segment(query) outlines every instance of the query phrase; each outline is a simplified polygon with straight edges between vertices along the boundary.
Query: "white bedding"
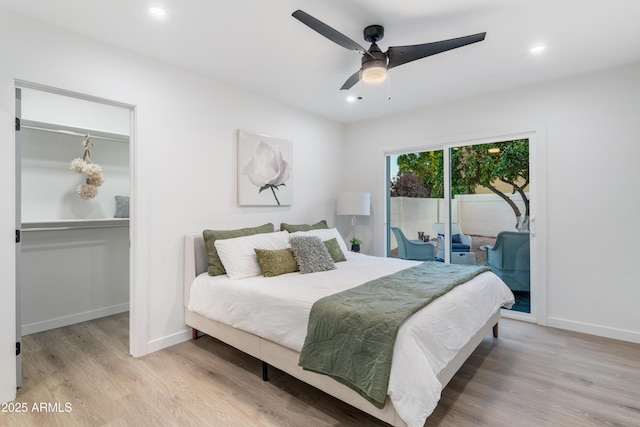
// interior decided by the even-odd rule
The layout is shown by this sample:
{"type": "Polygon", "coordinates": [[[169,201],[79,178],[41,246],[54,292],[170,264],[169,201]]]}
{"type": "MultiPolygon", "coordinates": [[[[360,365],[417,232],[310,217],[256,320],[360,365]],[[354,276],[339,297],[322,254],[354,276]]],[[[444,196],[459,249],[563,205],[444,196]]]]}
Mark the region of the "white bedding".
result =
{"type": "MultiPolygon", "coordinates": [[[[307,274],[291,273],[275,277],[257,276],[234,281],[225,275],[212,277],[205,273],[198,276],[192,285],[188,310],[254,334],[299,352],[304,342],[311,307],[316,300],[419,263],[397,259],[374,257],[348,252],[346,262],[336,263],[337,270],[307,274]]],[[[397,412],[410,427],[422,426],[437,404],[442,387],[436,376],[500,306],[511,306],[514,301],[513,295],[507,286],[493,273],[487,272],[454,289],[408,319],[400,328],[394,349],[394,356],[389,383],[388,394],[397,412]]]]}

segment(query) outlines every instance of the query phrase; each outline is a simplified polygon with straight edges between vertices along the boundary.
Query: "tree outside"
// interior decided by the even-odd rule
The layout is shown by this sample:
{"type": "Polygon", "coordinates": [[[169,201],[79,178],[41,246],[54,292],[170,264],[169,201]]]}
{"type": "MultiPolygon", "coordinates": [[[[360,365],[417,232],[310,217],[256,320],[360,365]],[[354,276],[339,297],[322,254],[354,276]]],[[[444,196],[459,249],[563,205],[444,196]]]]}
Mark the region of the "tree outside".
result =
{"type": "MultiPolygon", "coordinates": [[[[479,186],[486,188],[508,203],[514,213],[516,220],[515,228],[520,231],[529,230],[530,203],[527,193],[529,182],[529,148],[527,139],[466,146],[453,149],[451,154],[452,194],[474,194],[479,186]],[[523,213],[510,196],[517,194],[522,198],[525,208],[523,213]]],[[[398,176],[393,178],[391,184],[391,196],[444,198],[444,165],[443,150],[429,152],[411,153],[398,156],[398,176]]]]}
{"type": "Polygon", "coordinates": [[[430,198],[431,196],[430,189],[424,186],[421,182],[421,180],[418,176],[411,172],[406,172],[392,178],[390,186],[390,197],[430,198]]]}

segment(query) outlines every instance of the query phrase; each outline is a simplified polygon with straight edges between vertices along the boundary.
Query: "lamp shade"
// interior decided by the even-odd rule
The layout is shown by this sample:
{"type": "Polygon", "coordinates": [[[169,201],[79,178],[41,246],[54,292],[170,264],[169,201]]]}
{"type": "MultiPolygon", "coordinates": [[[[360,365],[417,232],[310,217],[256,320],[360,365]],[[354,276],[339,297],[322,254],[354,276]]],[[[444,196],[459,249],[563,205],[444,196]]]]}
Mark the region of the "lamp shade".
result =
{"type": "Polygon", "coordinates": [[[337,203],[337,215],[355,215],[370,216],[370,193],[366,192],[342,192],[338,194],[337,203]]]}

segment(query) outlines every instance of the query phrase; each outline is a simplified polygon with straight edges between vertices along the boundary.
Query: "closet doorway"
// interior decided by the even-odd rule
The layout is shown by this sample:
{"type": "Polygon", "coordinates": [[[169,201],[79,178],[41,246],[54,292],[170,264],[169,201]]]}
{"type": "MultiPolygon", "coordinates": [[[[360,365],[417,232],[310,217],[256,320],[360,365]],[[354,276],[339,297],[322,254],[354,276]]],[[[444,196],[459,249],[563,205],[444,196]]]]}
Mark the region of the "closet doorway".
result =
{"type": "MultiPolygon", "coordinates": [[[[131,195],[131,143],[133,106],[21,82],[16,84],[16,286],[17,338],[20,346],[22,336],[129,311],[130,307],[130,247],[129,202],[131,195]]],[[[17,354],[17,384],[21,385],[21,355],[17,354]]]]}

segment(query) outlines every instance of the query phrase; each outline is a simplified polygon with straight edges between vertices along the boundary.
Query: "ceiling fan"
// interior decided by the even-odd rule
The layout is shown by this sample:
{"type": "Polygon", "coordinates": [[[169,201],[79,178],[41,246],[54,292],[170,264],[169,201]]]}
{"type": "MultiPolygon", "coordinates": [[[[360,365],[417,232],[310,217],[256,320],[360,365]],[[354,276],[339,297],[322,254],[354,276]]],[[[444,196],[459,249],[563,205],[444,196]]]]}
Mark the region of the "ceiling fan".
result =
{"type": "Polygon", "coordinates": [[[387,70],[406,63],[484,40],[486,32],[445,40],[415,45],[391,47],[383,53],[376,43],[384,37],[384,28],[380,25],[371,25],[366,27],[363,32],[365,41],[372,43],[368,50],[346,36],[314,17],[301,10],[297,10],[291,15],[315,31],[337,44],[347,49],[363,53],[361,69],[351,75],[343,85],[340,90],[348,90],[361,79],[368,83],[376,83],[386,80],[387,70]]]}

